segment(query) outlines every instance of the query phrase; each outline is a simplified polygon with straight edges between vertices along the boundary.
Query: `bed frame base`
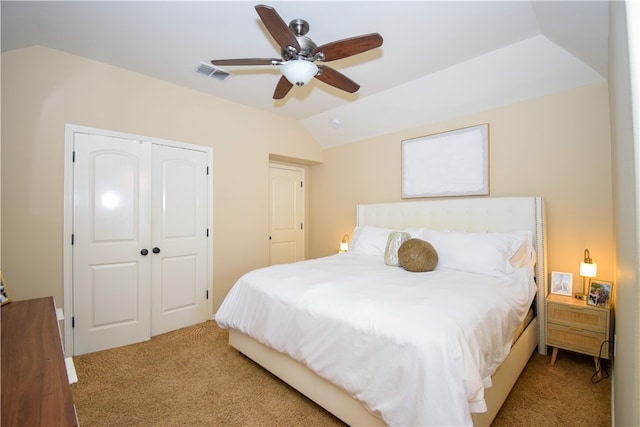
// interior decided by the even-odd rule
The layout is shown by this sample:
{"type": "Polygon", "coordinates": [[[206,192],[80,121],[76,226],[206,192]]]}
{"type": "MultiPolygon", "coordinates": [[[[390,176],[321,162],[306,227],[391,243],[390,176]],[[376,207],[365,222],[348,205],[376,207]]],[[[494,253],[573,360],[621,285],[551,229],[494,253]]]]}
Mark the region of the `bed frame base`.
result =
{"type": "MultiPolygon", "coordinates": [[[[368,411],[364,404],[340,388],[320,377],[304,365],[286,355],[266,346],[237,330],[229,329],[229,344],[319,405],[350,426],[386,426],[383,420],[368,411]]],[[[488,410],[484,413],[471,414],[474,426],[489,426],[494,419],[535,349],[537,345],[537,321],[535,317],[513,346],[509,355],[492,377],[492,387],[486,390],[485,395],[488,410]]]]}
{"type": "Polygon", "coordinates": [[[485,390],[485,399],[487,406],[487,412],[472,414],[473,426],[490,426],[526,365],[537,347],[537,326],[538,319],[535,317],[512,347],[508,356],[505,360],[498,368],[492,377],[492,387],[485,390]]]}
{"type": "Polygon", "coordinates": [[[335,416],[351,426],[382,426],[386,425],[382,420],[369,412],[362,403],[340,388],[320,377],[304,365],[288,356],[262,344],[247,335],[234,329],[229,329],[229,344],[319,405],[335,416]]]}

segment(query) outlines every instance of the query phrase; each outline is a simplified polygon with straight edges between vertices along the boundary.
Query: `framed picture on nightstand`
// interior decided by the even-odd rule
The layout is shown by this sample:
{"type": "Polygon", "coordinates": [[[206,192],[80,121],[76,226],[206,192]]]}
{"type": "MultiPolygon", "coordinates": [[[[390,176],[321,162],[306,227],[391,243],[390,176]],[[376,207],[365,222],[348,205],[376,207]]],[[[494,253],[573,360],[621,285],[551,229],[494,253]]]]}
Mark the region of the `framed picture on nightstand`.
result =
{"type": "Polygon", "coordinates": [[[613,282],[602,281],[598,279],[591,279],[589,289],[589,294],[587,300],[587,304],[602,307],[609,308],[611,293],[613,285],[613,282]]]}
{"type": "Polygon", "coordinates": [[[572,278],[573,274],[564,272],[555,272],[555,271],[551,273],[550,292],[553,294],[568,296],[572,296],[572,278]]]}
{"type": "Polygon", "coordinates": [[[3,305],[10,302],[10,299],[6,283],[3,275],[1,271],[0,272],[0,305],[3,305]]]}

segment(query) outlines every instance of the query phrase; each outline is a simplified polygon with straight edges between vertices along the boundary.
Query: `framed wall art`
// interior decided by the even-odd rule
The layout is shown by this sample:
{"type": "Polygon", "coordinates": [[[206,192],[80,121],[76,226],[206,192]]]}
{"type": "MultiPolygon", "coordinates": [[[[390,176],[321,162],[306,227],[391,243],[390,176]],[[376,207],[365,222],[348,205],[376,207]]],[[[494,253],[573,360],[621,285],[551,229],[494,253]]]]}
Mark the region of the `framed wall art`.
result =
{"type": "Polygon", "coordinates": [[[489,195],[489,124],[483,124],[475,126],[402,141],[402,198],[437,197],[450,196],[489,195]]]}
{"type": "Polygon", "coordinates": [[[560,272],[553,271],[551,274],[550,293],[560,295],[568,296],[572,296],[572,273],[560,272]]]}
{"type": "Polygon", "coordinates": [[[611,295],[613,284],[612,282],[604,281],[597,279],[590,279],[589,292],[587,299],[587,304],[602,307],[609,307],[610,303],[611,295]]]}
{"type": "Polygon", "coordinates": [[[6,282],[3,275],[1,271],[0,272],[0,305],[3,305],[9,302],[10,302],[10,298],[6,282]]]}

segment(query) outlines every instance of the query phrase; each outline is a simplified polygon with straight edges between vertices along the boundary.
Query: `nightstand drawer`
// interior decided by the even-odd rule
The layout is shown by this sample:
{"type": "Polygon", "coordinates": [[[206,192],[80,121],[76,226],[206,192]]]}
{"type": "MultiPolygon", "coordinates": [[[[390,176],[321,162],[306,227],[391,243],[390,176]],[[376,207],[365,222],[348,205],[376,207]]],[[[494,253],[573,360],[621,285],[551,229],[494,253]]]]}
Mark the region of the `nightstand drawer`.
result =
{"type": "MultiPolygon", "coordinates": [[[[552,346],[574,351],[595,356],[599,356],[601,345],[606,339],[606,333],[598,333],[576,327],[547,323],[547,343],[552,346]]],[[[601,357],[609,359],[608,344],[604,344],[601,357]]]]}
{"type": "Polygon", "coordinates": [[[547,321],[551,323],[568,326],[599,333],[606,334],[608,326],[608,311],[590,308],[585,306],[571,306],[564,304],[559,304],[548,302],[547,321]]]}

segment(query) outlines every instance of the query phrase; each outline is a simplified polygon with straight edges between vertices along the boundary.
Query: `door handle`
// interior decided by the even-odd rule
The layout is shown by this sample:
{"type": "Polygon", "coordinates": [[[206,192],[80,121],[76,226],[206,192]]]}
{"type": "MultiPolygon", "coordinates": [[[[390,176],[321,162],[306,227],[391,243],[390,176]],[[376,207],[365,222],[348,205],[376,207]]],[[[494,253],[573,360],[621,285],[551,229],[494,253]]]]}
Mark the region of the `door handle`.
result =
{"type": "Polygon", "coordinates": [[[146,256],[148,254],[148,250],[146,249],[142,249],[140,253],[142,254],[140,255],[146,256]]]}
{"type": "Polygon", "coordinates": [[[160,253],[160,249],[158,247],[154,247],[152,250],[153,253],[156,254],[160,253]]]}

